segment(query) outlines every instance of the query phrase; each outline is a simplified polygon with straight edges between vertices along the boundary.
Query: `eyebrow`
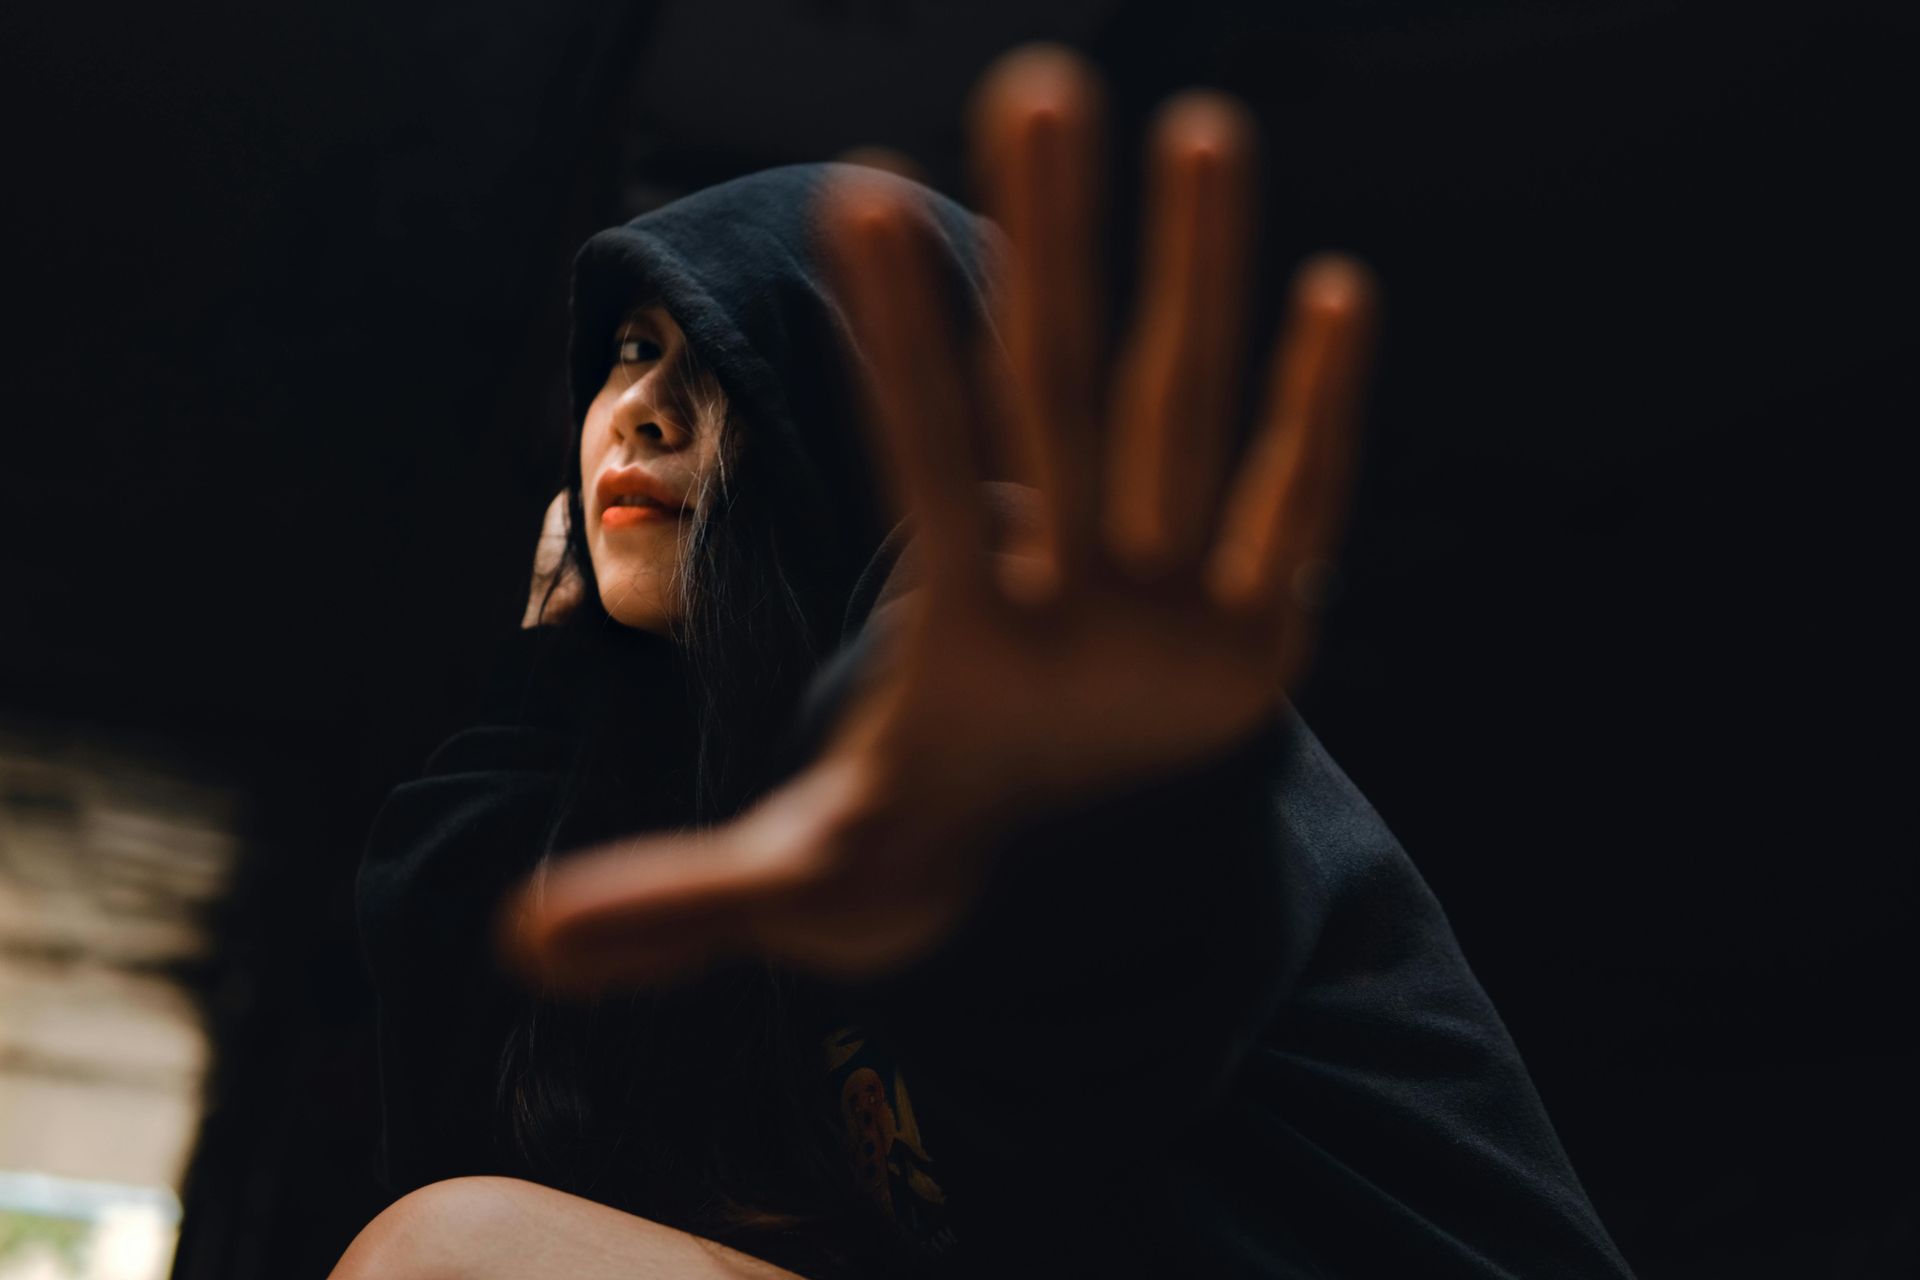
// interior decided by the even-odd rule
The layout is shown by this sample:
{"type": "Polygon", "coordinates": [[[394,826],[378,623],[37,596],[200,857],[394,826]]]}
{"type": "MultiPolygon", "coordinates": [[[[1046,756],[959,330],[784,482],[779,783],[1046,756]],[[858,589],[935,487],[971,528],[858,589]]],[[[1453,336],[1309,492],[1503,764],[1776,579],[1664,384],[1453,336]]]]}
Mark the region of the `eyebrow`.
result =
{"type": "Polygon", "coordinates": [[[631,307],[616,323],[616,332],[622,331],[631,326],[652,323],[652,317],[646,314],[662,305],[658,297],[649,297],[631,307]]]}

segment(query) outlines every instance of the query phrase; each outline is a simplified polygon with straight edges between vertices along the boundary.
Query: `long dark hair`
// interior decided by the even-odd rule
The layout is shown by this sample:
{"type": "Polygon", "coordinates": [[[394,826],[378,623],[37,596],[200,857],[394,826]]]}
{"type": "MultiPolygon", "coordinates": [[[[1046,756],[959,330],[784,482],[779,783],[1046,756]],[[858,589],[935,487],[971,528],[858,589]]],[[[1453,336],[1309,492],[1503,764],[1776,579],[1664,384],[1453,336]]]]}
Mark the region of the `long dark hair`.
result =
{"type": "MultiPolygon", "coordinates": [[[[693,822],[704,825],[732,817],[772,780],[781,727],[840,626],[836,609],[846,590],[829,559],[810,552],[809,530],[820,528],[815,497],[800,486],[782,482],[765,451],[752,448],[751,433],[695,354],[687,350],[674,372],[688,384],[682,398],[696,409],[695,429],[719,435],[718,461],[683,528],[672,637],[684,658],[697,731],[693,773],[693,822]]],[[[616,626],[599,605],[599,591],[585,537],[582,480],[577,449],[569,456],[567,562],[586,585],[587,604],[574,625],[616,626]]]]}
{"type": "MultiPolygon", "coordinates": [[[[503,1142],[524,1172],[537,1180],[717,1240],[815,1277],[913,1273],[933,1265],[861,1191],[826,1099],[819,1013],[795,978],[765,964],[742,961],[669,991],[617,995],[583,1007],[529,998],[502,1052],[499,1094],[503,1142]]],[[[682,660],[692,753],[683,796],[686,825],[711,825],[734,815],[774,781],[786,728],[803,688],[837,635],[847,589],[845,560],[810,535],[824,527],[817,494],[794,482],[773,450],[762,448],[689,350],[690,401],[700,407],[694,429],[719,432],[718,464],[684,529],[673,638],[682,660]]],[[[577,448],[569,459],[567,560],[586,585],[583,605],[567,626],[618,627],[602,608],[584,533],[582,482],[577,448]]],[[[548,853],[565,852],[591,779],[607,777],[614,741],[588,734],[551,826],[548,853]]]]}

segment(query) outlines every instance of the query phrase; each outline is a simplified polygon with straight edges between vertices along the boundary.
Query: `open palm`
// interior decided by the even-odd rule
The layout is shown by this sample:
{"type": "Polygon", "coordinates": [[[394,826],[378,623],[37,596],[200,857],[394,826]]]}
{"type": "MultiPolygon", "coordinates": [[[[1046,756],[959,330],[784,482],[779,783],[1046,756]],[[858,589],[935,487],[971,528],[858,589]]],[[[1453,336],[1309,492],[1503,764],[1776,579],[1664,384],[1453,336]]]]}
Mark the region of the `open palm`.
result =
{"type": "Polygon", "coordinates": [[[587,853],[560,866],[518,901],[509,942],[518,960],[560,983],[584,984],[656,976],[723,948],[748,948],[844,975],[878,972],[924,953],[949,933],[973,902],[996,831],[1024,816],[1203,758],[1268,720],[1303,663],[1349,480],[1351,425],[1371,311],[1367,277],[1353,262],[1324,257],[1300,272],[1253,436],[1235,460],[1256,159],[1251,126],[1233,101],[1190,93],[1164,109],[1151,140],[1143,275],[1133,324],[1108,359],[1099,273],[1100,103],[1093,77],[1068,53],[1040,48],[1008,57],[983,84],[972,123],[973,152],[986,203],[1011,245],[996,298],[999,344],[971,351],[950,327],[924,215],[907,185],[877,178],[832,190],[822,220],[861,351],[875,445],[901,507],[914,512],[917,587],[888,611],[882,660],[817,763],[730,825],[695,836],[649,838],[587,853]],[[1006,542],[989,521],[976,459],[992,452],[1034,486],[1036,526],[1006,542]]]}

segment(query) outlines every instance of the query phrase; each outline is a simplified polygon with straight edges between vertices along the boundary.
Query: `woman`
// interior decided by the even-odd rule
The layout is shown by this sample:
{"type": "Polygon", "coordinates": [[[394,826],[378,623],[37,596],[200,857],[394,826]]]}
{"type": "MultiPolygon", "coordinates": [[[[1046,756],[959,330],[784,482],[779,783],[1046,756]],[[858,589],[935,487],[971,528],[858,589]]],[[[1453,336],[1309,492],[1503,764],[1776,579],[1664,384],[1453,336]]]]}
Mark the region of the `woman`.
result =
{"type": "Polygon", "coordinates": [[[1250,130],[1232,103],[1198,94],[1172,104],[1156,129],[1140,315],[1103,388],[1096,240],[1098,101],[1090,77],[1063,53],[1016,54],[988,80],[973,124],[978,167],[1006,243],[961,208],[901,181],[811,166],[730,182],[592,239],[577,262],[573,383],[582,436],[565,506],[565,569],[541,583],[489,723],[456,737],[381,813],[361,881],[368,958],[381,994],[388,1172],[402,1198],[343,1257],[338,1275],[747,1274],[774,1262],[803,1274],[1622,1275],[1625,1270],[1569,1168],[1510,1042],[1406,855],[1281,699],[1302,658],[1336,525],[1367,311],[1365,277],[1336,259],[1303,271],[1256,435],[1229,475],[1252,168],[1250,130]],[[486,925],[502,897],[505,950],[539,995],[495,978],[486,925]]]}

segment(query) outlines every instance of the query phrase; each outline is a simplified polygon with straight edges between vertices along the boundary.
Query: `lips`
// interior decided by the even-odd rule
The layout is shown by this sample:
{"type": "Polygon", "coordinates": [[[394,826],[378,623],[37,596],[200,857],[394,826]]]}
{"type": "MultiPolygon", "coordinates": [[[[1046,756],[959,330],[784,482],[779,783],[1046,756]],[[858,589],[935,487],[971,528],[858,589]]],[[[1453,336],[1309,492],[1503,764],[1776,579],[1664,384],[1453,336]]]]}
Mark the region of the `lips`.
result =
{"type": "Polygon", "coordinates": [[[685,500],[668,486],[636,466],[603,472],[595,486],[600,525],[604,528],[625,528],[647,523],[677,520],[685,514],[685,500]]]}
{"type": "Polygon", "coordinates": [[[682,512],[650,505],[617,505],[608,508],[602,513],[600,521],[602,528],[611,529],[624,528],[651,522],[675,521],[681,518],[682,512]]]}

